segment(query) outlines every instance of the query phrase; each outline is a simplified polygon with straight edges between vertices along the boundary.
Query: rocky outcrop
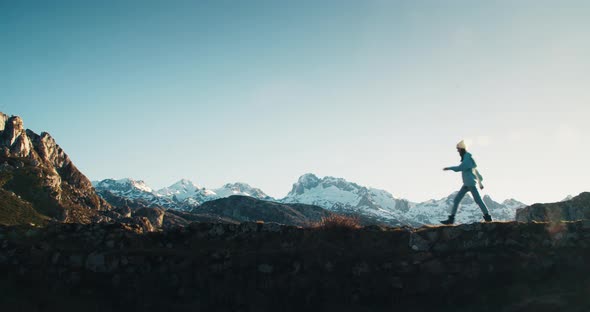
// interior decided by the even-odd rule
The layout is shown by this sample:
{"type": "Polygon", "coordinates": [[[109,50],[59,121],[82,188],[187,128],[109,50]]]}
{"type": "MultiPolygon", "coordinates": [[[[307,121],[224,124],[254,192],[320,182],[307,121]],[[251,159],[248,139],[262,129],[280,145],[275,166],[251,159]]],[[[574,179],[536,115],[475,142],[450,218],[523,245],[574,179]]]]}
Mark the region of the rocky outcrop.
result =
{"type": "Polygon", "coordinates": [[[197,223],[175,230],[145,235],[142,226],[125,224],[52,224],[44,228],[26,226],[0,227],[0,270],[5,273],[0,281],[0,301],[5,311],[111,311],[115,310],[146,311],[399,311],[588,311],[590,304],[587,298],[590,272],[586,259],[590,256],[590,222],[490,223],[410,229],[371,226],[356,230],[287,227],[272,223],[215,224],[197,223]]]}
{"type": "Polygon", "coordinates": [[[555,203],[537,204],[517,210],[516,215],[516,220],[521,222],[544,221],[572,221],[586,219],[590,219],[590,192],[584,192],[577,196],[565,201],[555,203]]]}
{"type": "Polygon", "coordinates": [[[30,155],[32,148],[33,150],[32,144],[23,126],[23,122],[21,118],[17,116],[13,116],[5,120],[4,128],[0,136],[2,139],[0,143],[0,155],[7,157],[26,157],[30,155]]]}
{"type": "Polygon", "coordinates": [[[4,131],[6,123],[9,117],[3,113],[1,111],[0,114],[0,131],[4,131]]]}
{"type": "Polygon", "coordinates": [[[134,216],[141,217],[146,217],[154,227],[159,228],[161,228],[163,224],[163,220],[164,218],[165,212],[163,209],[151,208],[143,208],[136,210],[133,214],[134,216]]]}
{"type": "Polygon", "coordinates": [[[44,132],[39,135],[30,130],[25,130],[23,120],[17,116],[6,118],[6,115],[0,113],[0,121],[4,120],[0,132],[0,176],[2,177],[0,187],[17,195],[29,203],[40,213],[60,221],[69,222],[89,222],[101,212],[112,208],[95,193],[90,181],[79,171],[68,156],[48,133],[44,132]]]}

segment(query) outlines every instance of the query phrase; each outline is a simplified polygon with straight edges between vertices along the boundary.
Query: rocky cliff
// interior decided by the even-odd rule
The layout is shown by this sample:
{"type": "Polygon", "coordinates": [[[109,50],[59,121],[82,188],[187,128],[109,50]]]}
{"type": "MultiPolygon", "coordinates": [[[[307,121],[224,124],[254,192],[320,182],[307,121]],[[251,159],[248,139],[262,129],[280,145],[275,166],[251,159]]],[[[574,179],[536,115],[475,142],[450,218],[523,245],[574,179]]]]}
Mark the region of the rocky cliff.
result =
{"type": "Polygon", "coordinates": [[[590,222],[546,223],[484,223],[457,226],[425,227],[420,229],[371,227],[359,229],[337,228],[308,229],[265,223],[220,224],[197,223],[172,231],[145,234],[141,226],[114,224],[77,225],[73,224],[51,224],[43,228],[26,226],[0,227],[0,303],[3,311],[255,311],[495,311],[589,311],[590,303],[587,295],[590,288],[590,222]]]}
{"type": "Polygon", "coordinates": [[[96,194],[90,182],[76,167],[68,156],[48,133],[44,132],[39,135],[30,130],[25,130],[23,120],[17,116],[10,117],[0,112],[0,192],[7,196],[14,196],[30,205],[39,215],[65,222],[80,222],[87,223],[96,219],[100,211],[110,210],[110,206],[96,194]]]}

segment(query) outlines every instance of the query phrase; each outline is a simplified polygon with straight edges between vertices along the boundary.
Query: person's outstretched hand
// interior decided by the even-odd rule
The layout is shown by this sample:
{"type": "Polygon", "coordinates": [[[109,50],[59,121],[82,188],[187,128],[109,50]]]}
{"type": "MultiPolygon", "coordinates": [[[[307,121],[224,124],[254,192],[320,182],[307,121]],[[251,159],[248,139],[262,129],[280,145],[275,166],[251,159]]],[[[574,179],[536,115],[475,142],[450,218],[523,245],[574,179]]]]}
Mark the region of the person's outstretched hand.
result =
{"type": "Polygon", "coordinates": [[[445,167],[444,169],[443,167],[443,171],[451,170],[447,167],[445,167]]]}

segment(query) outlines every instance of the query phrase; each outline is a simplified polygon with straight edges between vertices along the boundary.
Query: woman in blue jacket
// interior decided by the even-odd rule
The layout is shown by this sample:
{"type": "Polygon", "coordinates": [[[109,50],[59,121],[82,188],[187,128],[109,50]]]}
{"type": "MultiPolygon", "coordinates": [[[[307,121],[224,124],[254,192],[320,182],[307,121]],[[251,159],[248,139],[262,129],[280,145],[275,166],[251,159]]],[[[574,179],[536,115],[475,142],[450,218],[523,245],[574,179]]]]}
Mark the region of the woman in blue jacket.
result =
{"type": "Polygon", "coordinates": [[[466,145],[464,141],[462,141],[457,144],[457,150],[461,157],[461,164],[458,166],[444,168],[443,170],[451,170],[457,172],[462,172],[463,186],[455,197],[452,211],[447,220],[441,221],[442,224],[453,224],[458,207],[461,201],[467,192],[471,192],[474,200],[478,205],[484,214],[484,220],[491,223],[492,219],[488,210],[477,189],[476,184],[478,184],[481,190],[484,188],[482,182],[483,179],[477,170],[477,165],[471,154],[466,151],[466,145]]]}

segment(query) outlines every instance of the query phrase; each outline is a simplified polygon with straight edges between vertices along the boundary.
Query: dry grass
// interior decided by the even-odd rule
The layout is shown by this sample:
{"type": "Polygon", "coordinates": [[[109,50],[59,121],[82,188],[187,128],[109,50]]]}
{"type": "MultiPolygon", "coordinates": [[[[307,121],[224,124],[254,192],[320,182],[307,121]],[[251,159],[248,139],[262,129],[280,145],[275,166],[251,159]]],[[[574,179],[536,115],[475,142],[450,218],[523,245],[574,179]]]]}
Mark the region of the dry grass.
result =
{"type": "Polygon", "coordinates": [[[358,229],[362,227],[359,218],[354,216],[350,216],[334,214],[328,217],[324,217],[319,221],[313,224],[311,227],[331,230],[338,229],[346,230],[353,229],[358,229]]]}

